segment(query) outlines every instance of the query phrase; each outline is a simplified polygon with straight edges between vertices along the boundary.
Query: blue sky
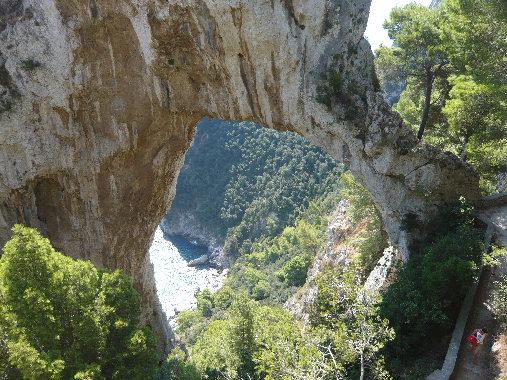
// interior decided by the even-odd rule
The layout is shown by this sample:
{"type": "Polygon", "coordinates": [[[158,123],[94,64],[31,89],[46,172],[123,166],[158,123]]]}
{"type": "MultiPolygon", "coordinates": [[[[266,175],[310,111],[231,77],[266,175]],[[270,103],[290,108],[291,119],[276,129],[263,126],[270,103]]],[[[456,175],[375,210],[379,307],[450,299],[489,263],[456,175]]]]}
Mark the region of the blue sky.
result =
{"type": "Polygon", "coordinates": [[[383,21],[388,18],[391,9],[396,6],[402,6],[411,2],[415,2],[426,6],[430,6],[431,0],[373,0],[371,4],[370,13],[368,24],[365,34],[371,45],[374,51],[381,43],[390,47],[392,43],[387,34],[387,31],[382,28],[383,21]]]}

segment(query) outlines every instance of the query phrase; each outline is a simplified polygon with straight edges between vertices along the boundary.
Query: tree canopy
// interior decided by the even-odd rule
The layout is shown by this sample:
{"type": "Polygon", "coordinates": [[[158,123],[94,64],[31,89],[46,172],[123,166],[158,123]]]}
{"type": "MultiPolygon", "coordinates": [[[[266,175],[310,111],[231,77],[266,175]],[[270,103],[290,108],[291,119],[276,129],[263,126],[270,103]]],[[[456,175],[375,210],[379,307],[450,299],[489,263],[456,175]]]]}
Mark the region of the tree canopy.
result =
{"type": "Polygon", "coordinates": [[[48,239],[43,238],[35,229],[17,225],[13,228],[14,236],[6,243],[0,262],[0,370],[0,377],[11,380],[20,378],[33,379],[145,379],[151,377],[157,362],[155,351],[156,342],[149,328],[145,326],[138,327],[140,312],[139,295],[132,287],[130,278],[118,270],[111,272],[96,269],[91,263],[69,258],[54,250],[48,239]]]}
{"type": "Polygon", "coordinates": [[[383,72],[399,72],[400,79],[410,77],[416,87],[424,92],[424,98],[423,109],[417,135],[418,139],[422,139],[428,119],[430,110],[434,83],[437,78],[446,76],[446,67],[449,63],[443,39],[443,34],[440,26],[444,20],[443,13],[438,9],[433,9],[412,3],[403,7],[395,8],[391,11],[390,18],[384,22],[384,28],[388,30],[388,35],[393,41],[393,48],[382,46],[376,52],[378,57],[377,65],[381,67],[383,72]]]}
{"type": "Polygon", "coordinates": [[[485,193],[495,192],[496,175],[507,172],[507,134],[505,128],[507,109],[505,97],[506,91],[507,12],[504,2],[500,0],[445,0],[436,8],[427,8],[413,4],[394,9],[384,25],[393,41],[393,47],[381,46],[376,52],[376,63],[386,90],[406,85],[395,107],[406,123],[418,131],[418,137],[432,144],[456,154],[476,168],[481,178],[481,187],[485,193]]]}

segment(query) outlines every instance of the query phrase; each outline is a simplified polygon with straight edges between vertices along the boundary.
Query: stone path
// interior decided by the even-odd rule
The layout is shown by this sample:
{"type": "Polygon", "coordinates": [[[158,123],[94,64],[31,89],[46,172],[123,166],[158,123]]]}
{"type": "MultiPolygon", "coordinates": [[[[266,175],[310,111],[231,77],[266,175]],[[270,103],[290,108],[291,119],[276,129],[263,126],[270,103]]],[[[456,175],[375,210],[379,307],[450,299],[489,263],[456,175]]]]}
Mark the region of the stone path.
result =
{"type": "MultiPolygon", "coordinates": [[[[454,372],[451,379],[458,380],[478,379],[493,380],[498,372],[493,359],[492,350],[492,346],[498,333],[498,326],[493,317],[490,305],[491,295],[495,288],[494,281],[498,280],[501,274],[507,274],[507,265],[505,264],[498,268],[494,276],[488,269],[483,270],[472,308],[467,323],[457,359],[454,372]],[[473,352],[468,351],[469,346],[465,339],[475,328],[488,328],[489,332],[488,338],[483,348],[478,355],[475,365],[472,365],[473,352]]],[[[507,248],[507,205],[486,210],[481,213],[481,218],[494,226],[498,243],[507,248]]]]}
{"type": "Polygon", "coordinates": [[[454,373],[451,379],[457,380],[480,379],[495,379],[496,368],[491,353],[493,342],[498,333],[498,326],[492,315],[490,307],[490,297],[494,287],[493,283],[498,277],[500,273],[499,269],[494,277],[489,270],[483,270],[474,302],[469,316],[456,362],[454,373]],[[470,335],[476,328],[488,328],[489,332],[487,340],[483,348],[478,355],[475,364],[472,364],[473,352],[468,351],[469,345],[466,341],[466,336],[470,335]]]}

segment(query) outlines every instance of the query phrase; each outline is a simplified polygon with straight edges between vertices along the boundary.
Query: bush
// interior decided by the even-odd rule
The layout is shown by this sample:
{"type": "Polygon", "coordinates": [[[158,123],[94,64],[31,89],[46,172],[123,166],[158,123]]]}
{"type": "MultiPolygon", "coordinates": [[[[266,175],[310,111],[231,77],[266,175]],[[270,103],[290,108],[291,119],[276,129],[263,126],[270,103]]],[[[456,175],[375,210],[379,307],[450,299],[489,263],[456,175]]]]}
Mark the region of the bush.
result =
{"type": "Polygon", "coordinates": [[[215,305],[218,309],[222,310],[226,310],[230,305],[232,302],[234,298],[234,293],[233,289],[228,286],[224,286],[218,290],[214,295],[215,305]]]}
{"type": "Polygon", "coordinates": [[[496,281],[495,284],[498,288],[493,295],[493,310],[497,320],[500,322],[502,329],[507,329],[507,276],[503,275],[500,281],[496,281]]]}
{"type": "Polygon", "coordinates": [[[483,231],[474,226],[473,210],[463,202],[445,208],[424,227],[428,237],[418,244],[416,250],[411,250],[411,259],[398,269],[396,281],[388,288],[383,298],[381,309],[383,317],[388,318],[395,329],[397,338],[391,346],[394,355],[408,360],[413,352],[408,348],[423,347],[429,333],[442,335],[451,330],[466,292],[476,278],[483,248],[483,231]]]}
{"type": "Polygon", "coordinates": [[[27,60],[21,61],[21,65],[23,69],[28,71],[32,71],[39,67],[40,65],[40,63],[31,59],[27,60]]]}
{"type": "Polygon", "coordinates": [[[198,311],[189,310],[186,310],[179,312],[176,319],[178,327],[177,326],[176,332],[180,334],[182,333],[189,328],[198,321],[201,317],[201,313],[198,311]]]}
{"type": "Polygon", "coordinates": [[[311,263],[311,258],[306,255],[302,256],[297,256],[293,258],[287,263],[283,269],[284,276],[285,280],[289,286],[301,286],[305,284],[308,269],[311,263]]]}
{"type": "Polygon", "coordinates": [[[339,99],[343,97],[343,86],[345,81],[341,75],[341,74],[334,70],[328,69],[328,71],[321,73],[321,77],[322,83],[317,86],[317,92],[316,101],[329,107],[331,107],[331,98],[337,98],[339,99]]]}
{"type": "Polygon", "coordinates": [[[187,358],[185,354],[180,348],[175,348],[171,353],[163,364],[157,371],[155,376],[155,380],[201,380],[201,375],[195,366],[191,363],[187,363],[187,358]]]}
{"type": "Polygon", "coordinates": [[[211,317],[213,308],[214,308],[214,304],[213,295],[209,290],[205,289],[204,291],[197,296],[197,309],[201,314],[202,316],[207,317],[211,317]]]}
{"type": "Polygon", "coordinates": [[[152,377],[157,361],[155,353],[156,342],[149,328],[138,326],[140,314],[139,295],[132,287],[130,278],[118,270],[111,273],[105,270],[98,271],[91,263],[72,259],[55,251],[48,240],[42,237],[36,230],[17,225],[13,228],[14,236],[5,245],[3,255],[0,259],[0,366],[0,372],[7,373],[10,379],[27,378],[47,379],[94,378],[117,379],[148,379],[152,377]]]}
{"type": "Polygon", "coordinates": [[[251,293],[255,300],[260,300],[264,299],[268,297],[271,290],[271,287],[269,283],[265,280],[261,280],[253,288],[251,293]]]}

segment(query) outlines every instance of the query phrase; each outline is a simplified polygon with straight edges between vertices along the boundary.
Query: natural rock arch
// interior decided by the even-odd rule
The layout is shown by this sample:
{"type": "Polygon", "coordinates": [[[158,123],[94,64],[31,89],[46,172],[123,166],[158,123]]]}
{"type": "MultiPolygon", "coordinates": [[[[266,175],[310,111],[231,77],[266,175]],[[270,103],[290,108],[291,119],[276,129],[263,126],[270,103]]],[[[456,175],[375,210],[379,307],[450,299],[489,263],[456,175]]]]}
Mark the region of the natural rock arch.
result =
{"type": "Polygon", "coordinates": [[[96,265],[126,270],[142,296],[143,319],[153,327],[165,352],[168,348],[170,335],[156,296],[153,271],[146,253],[157,224],[167,211],[174,196],[176,180],[198,121],[205,116],[231,120],[249,120],[271,128],[295,131],[345,163],[369,191],[382,214],[392,243],[406,255],[406,237],[399,229],[400,220],[407,211],[422,214],[426,207],[463,196],[479,198],[476,173],[456,158],[416,142],[414,135],[389,108],[378,91],[369,44],[363,38],[371,0],[34,0],[0,0],[0,66],[1,104],[0,125],[0,244],[6,241],[15,222],[37,227],[63,252],[69,256],[93,260],[96,265]],[[320,73],[329,69],[340,74],[345,83],[329,109],[315,100],[320,73]]]}

